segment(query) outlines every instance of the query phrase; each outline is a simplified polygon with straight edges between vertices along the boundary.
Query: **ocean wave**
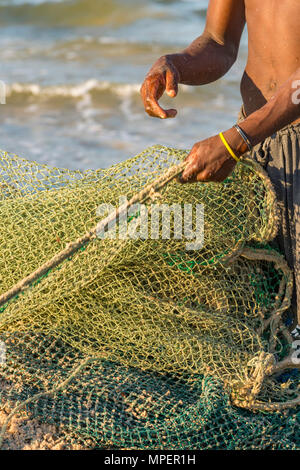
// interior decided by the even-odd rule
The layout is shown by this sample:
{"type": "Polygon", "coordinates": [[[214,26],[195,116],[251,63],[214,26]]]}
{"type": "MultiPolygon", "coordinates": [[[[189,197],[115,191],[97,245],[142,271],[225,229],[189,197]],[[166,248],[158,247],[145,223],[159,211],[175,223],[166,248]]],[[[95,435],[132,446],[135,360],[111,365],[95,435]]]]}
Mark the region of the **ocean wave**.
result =
{"type": "Polygon", "coordinates": [[[108,81],[100,81],[92,79],[85,82],[75,85],[44,86],[34,83],[30,84],[14,83],[6,86],[6,95],[8,99],[18,96],[32,96],[36,98],[43,98],[47,99],[63,97],[64,98],[75,98],[73,99],[83,98],[91,93],[104,92],[110,92],[120,97],[127,97],[139,93],[140,84],[122,84],[112,83],[108,81]]]}
{"type": "MultiPolygon", "coordinates": [[[[6,94],[8,106],[18,104],[23,106],[45,104],[54,102],[56,107],[64,107],[66,100],[77,105],[90,108],[102,108],[103,106],[110,108],[115,108],[115,106],[129,105],[135,103],[138,107],[142,107],[140,92],[141,83],[120,83],[91,79],[81,83],[72,85],[43,86],[35,83],[15,83],[7,85],[6,94]]],[[[223,85],[220,83],[218,87],[212,85],[205,87],[191,87],[184,85],[180,85],[180,92],[176,98],[175,106],[186,107],[193,107],[206,106],[207,103],[211,103],[218,108],[223,107],[223,102],[227,94],[228,99],[235,98],[238,88],[238,81],[230,81],[224,80],[223,85]]],[[[162,99],[162,106],[173,106],[171,99],[164,96],[162,99]]]]}
{"type": "Polygon", "coordinates": [[[17,6],[26,4],[37,5],[45,3],[61,3],[65,1],[66,0],[0,0],[0,6],[7,5],[12,5],[17,6]]]}
{"type": "Polygon", "coordinates": [[[165,53],[167,47],[168,53],[177,52],[178,48],[175,45],[169,46],[158,40],[154,41],[138,41],[131,38],[119,38],[107,35],[107,36],[94,37],[88,35],[70,40],[60,41],[53,45],[47,52],[48,56],[56,58],[78,60],[82,61],[96,59],[100,53],[102,58],[104,57],[112,59],[115,58],[118,62],[127,60],[132,56],[136,57],[140,62],[145,54],[152,57],[155,53],[158,57],[165,53]]]}
{"type": "Polygon", "coordinates": [[[68,0],[61,0],[43,1],[39,0],[23,1],[19,0],[0,2],[0,25],[13,24],[27,24],[57,26],[96,26],[108,24],[111,25],[117,25],[129,23],[143,16],[143,12],[147,5],[144,0],[76,0],[72,1],[68,0]]]}
{"type": "MultiPolygon", "coordinates": [[[[100,81],[95,79],[91,79],[78,84],[70,85],[44,86],[34,83],[14,83],[6,86],[6,97],[9,99],[19,96],[23,96],[24,98],[32,96],[38,99],[66,98],[75,99],[83,98],[89,95],[105,94],[110,93],[120,98],[127,98],[135,95],[139,95],[141,83],[119,83],[107,81],[100,81]]],[[[201,92],[201,88],[190,87],[186,85],[180,85],[180,92],[186,94],[192,94],[196,92],[201,92]]],[[[207,93],[207,88],[203,91],[203,93],[207,93]]]]}

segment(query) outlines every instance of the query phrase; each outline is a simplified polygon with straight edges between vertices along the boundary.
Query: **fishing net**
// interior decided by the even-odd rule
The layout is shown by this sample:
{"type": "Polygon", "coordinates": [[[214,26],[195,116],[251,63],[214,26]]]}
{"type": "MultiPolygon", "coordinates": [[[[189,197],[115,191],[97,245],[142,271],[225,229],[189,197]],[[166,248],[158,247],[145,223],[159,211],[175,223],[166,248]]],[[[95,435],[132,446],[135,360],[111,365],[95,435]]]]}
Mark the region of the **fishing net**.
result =
{"type": "Polygon", "coordinates": [[[236,166],[234,173],[222,183],[180,185],[175,178],[182,170],[187,152],[155,145],[135,157],[105,170],[83,172],[53,169],[2,152],[0,159],[0,337],[5,359],[0,366],[0,391],[1,407],[12,410],[1,431],[0,442],[4,442],[8,423],[13,416],[24,411],[44,422],[59,425],[72,442],[92,440],[94,447],[137,449],[198,449],[299,448],[299,374],[290,352],[292,340],[285,324],[293,287],[292,275],[284,259],[271,244],[277,232],[278,219],[276,199],[268,177],[258,165],[248,160],[236,166]]]}

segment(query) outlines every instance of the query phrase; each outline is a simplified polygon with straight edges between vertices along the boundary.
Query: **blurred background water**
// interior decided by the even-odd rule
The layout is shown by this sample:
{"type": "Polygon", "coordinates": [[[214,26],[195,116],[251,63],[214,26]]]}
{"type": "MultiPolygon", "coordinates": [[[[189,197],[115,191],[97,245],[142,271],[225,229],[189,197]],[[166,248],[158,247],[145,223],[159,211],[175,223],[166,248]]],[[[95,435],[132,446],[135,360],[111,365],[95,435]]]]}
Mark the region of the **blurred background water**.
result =
{"type": "Polygon", "coordinates": [[[0,79],[7,84],[7,105],[0,105],[0,148],[52,166],[66,167],[71,169],[104,168],[139,153],[148,145],[159,144],[188,149],[197,141],[230,127],[235,120],[241,104],[239,84],[247,54],[247,37],[244,33],[238,61],[226,76],[213,84],[202,87],[181,86],[178,98],[161,101],[178,109],[177,119],[164,121],[148,117],[144,111],[139,94],[139,89],[145,75],[154,61],[163,54],[180,51],[203,32],[208,0],[0,0],[0,54],[1,68],[0,79]]]}

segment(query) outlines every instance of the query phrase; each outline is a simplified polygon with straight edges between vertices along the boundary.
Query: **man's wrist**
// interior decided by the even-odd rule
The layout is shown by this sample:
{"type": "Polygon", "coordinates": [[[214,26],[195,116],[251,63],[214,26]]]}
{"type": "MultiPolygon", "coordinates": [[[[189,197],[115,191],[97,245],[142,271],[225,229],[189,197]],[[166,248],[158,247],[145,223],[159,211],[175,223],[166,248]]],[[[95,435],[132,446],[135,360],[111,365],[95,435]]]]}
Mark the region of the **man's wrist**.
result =
{"type": "Polygon", "coordinates": [[[162,56],[162,59],[166,61],[167,66],[168,64],[175,68],[178,74],[178,83],[182,83],[183,79],[183,72],[186,67],[187,61],[188,63],[188,55],[182,52],[177,53],[169,54],[162,56]]]}
{"type": "Polygon", "coordinates": [[[240,158],[245,154],[249,152],[249,150],[247,144],[235,127],[232,127],[223,133],[223,134],[229,145],[237,157],[240,158]]]}

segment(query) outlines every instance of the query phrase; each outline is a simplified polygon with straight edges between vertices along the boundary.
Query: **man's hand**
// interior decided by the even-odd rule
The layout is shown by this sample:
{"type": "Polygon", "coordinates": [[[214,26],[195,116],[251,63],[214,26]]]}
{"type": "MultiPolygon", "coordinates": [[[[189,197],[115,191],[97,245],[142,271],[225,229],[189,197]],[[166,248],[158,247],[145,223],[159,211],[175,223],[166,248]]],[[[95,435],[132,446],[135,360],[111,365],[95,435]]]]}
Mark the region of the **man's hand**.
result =
{"type": "Polygon", "coordinates": [[[223,144],[219,136],[214,136],[195,144],[186,159],[188,163],[183,173],[178,180],[182,183],[205,182],[221,182],[229,176],[236,165],[236,161],[232,158],[223,144]]]}
{"type": "Polygon", "coordinates": [[[158,101],[166,90],[166,92],[170,97],[174,97],[178,94],[179,73],[169,56],[164,56],[158,59],[150,70],[145,79],[140,90],[146,112],[151,116],[163,119],[176,117],[177,111],[174,109],[165,110],[159,105],[158,101]]]}

